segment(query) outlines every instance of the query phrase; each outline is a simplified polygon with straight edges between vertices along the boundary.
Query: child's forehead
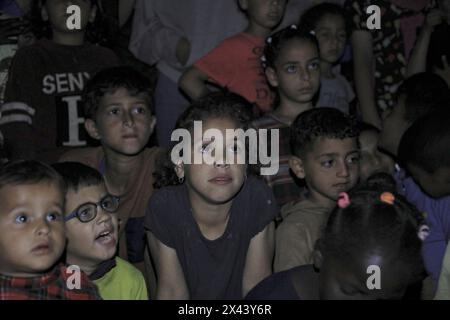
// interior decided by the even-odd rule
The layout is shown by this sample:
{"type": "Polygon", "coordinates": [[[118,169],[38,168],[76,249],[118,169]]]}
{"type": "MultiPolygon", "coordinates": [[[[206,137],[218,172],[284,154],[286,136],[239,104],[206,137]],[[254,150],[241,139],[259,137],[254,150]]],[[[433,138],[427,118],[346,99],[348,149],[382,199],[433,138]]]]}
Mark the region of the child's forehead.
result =
{"type": "Polygon", "coordinates": [[[358,151],[358,145],[356,137],[339,138],[328,137],[326,136],[314,137],[309,144],[309,148],[306,148],[306,152],[317,155],[318,154],[333,153],[342,154],[344,155],[350,152],[358,151]]]}

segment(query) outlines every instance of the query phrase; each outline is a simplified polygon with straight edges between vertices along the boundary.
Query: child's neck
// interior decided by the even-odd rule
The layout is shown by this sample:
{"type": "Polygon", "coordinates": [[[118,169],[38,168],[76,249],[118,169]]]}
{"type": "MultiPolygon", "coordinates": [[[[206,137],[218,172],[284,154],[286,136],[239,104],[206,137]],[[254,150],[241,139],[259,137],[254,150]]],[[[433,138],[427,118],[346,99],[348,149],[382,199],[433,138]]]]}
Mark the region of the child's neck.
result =
{"type": "Polygon", "coordinates": [[[110,193],[117,196],[121,196],[125,194],[135,182],[139,175],[140,175],[144,158],[144,151],[135,156],[129,156],[121,155],[111,151],[104,149],[105,155],[105,171],[104,176],[107,189],[110,193]]]}
{"type": "Polygon", "coordinates": [[[336,201],[333,200],[325,197],[314,192],[310,192],[307,198],[316,205],[320,207],[326,208],[332,210],[336,205],[336,201]]]}
{"type": "Polygon", "coordinates": [[[84,259],[79,259],[76,257],[74,257],[69,254],[67,254],[66,260],[66,264],[69,265],[73,265],[78,266],[81,270],[82,271],[89,276],[96,271],[100,264],[89,261],[85,261],[84,259]]]}
{"type": "Polygon", "coordinates": [[[249,24],[245,30],[245,32],[256,37],[266,38],[270,35],[272,30],[270,29],[265,28],[259,25],[252,22],[249,22],[249,24]]]}
{"type": "Polygon", "coordinates": [[[321,60],[320,63],[321,76],[328,79],[332,79],[335,78],[335,75],[333,71],[333,66],[331,63],[321,60]]]}
{"type": "Polygon", "coordinates": [[[286,124],[291,125],[298,115],[307,110],[313,108],[312,102],[302,103],[302,104],[289,101],[282,99],[281,98],[281,102],[277,109],[272,113],[286,124]]]}
{"type": "Polygon", "coordinates": [[[80,46],[84,44],[84,42],[85,32],[78,32],[70,33],[60,32],[56,30],[53,30],[52,39],[53,42],[60,45],[73,46],[80,46]]]}
{"type": "Polygon", "coordinates": [[[206,203],[194,190],[193,192],[189,187],[188,190],[193,216],[198,225],[200,230],[204,237],[210,240],[214,240],[222,236],[225,231],[229,219],[232,201],[219,205],[206,203]]]}

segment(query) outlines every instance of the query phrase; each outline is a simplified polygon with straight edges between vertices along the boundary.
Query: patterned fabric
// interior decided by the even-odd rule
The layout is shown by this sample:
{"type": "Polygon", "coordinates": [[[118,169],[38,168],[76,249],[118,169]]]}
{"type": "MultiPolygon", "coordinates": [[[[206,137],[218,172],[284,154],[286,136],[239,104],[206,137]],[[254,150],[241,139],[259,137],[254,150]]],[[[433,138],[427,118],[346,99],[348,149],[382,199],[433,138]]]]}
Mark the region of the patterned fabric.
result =
{"type": "MultiPolygon", "coordinates": [[[[279,120],[276,116],[271,113],[269,113],[264,116],[252,122],[253,128],[260,129],[279,129],[279,170],[276,175],[264,176],[262,177],[272,189],[276,200],[280,208],[287,203],[304,199],[306,192],[306,188],[303,181],[301,181],[294,176],[290,171],[289,162],[289,158],[291,154],[290,145],[290,129],[288,125],[279,120]]],[[[269,132],[268,135],[267,142],[269,145],[271,140],[269,132]]],[[[270,144],[266,150],[271,150],[270,144]]]]}
{"type": "Polygon", "coordinates": [[[0,275],[0,300],[102,300],[96,287],[83,272],[80,272],[80,284],[79,288],[70,289],[70,284],[76,284],[76,280],[73,280],[76,275],[70,271],[63,265],[58,265],[51,272],[39,277],[23,278],[0,275]]]}
{"type": "Polygon", "coordinates": [[[423,21],[424,14],[420,11],[406,8],[385,0],[349,0],[345,2],[345,8],[349,13],[352,18],[352,23],[355,30],[363,30],[371,33],[373,40],[373,52],[375,64],[375,85],[376,103],[380,112],[390,108],[394,107],[396,103],[394,94],[401,83],[403,81],[409,55],[415,40],[415,36],[416,28],[420,26],[423,21]],[[371,5],[375,5],[381,8],[381,18],[382,28],[371,30],[367,29],[367,22],[370,16],[366,11],[367,7],[371,5]]]}

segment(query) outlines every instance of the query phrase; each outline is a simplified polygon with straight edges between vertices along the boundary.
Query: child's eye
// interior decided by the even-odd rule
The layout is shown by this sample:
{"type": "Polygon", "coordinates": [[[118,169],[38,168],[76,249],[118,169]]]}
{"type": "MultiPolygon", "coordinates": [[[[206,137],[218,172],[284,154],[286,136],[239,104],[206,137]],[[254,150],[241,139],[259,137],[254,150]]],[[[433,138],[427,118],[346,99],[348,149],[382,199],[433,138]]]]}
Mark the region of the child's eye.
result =
{"type": "Polygon", "coordinates": [[[287,65],[285,68],[285,72],[289,74],[292,74],[297,72],[297,67],[294,65],[287,65]]]}
{"type": "Polygon", "coordinates": [[[349,161],[347,162],[351,164],[355,164],[359,163],[360,159],[360,156],[359,155],[355,155],[350,157],[349,157],[347,161],[349,161]]]}
{"type": "Polygon", "coordinates": [[[108,112],[108,114],[112,115],[116,115],[120,114],[120,110],[117,108],[112,108],[114,109],[110,109],[108,112]]]}
{"type": "Polygon", "coordinates": [[[318,62],[314,62],[310,63],[308,67],[309,67],[310,70],[318,70],[320,66],[318,62]]]}
{"type": "Polygon", "coordinates": [[[327,168],[331,168],[334,164],[334,160],[324,160],[326,161],[322,161],[321,164],[323,167],[327,168]]]}
{"type": "Polygon", "coordinates": [[[202,144],[201,149],[200,148],[201,153],[207,153],[211,152],[212,144],[213,143],[210,142],[202,144]]]}
{"type": "Polygon", "coordinates": [[[136,114],[146,114],[146,108],[143,106],[137,106],[133,109],[133,113],[136,114]]]}
{"type": "Polygon", "coordinates": [[[62,219],[62,217],[61,213],[55,212],[51,213],[49,213],[46,218],[49,221],[58,221],[62,219]]]}
{"type": "Polygon", "coordinates": [[[25,215],[20,215],[18,216],[17,216],[15,220],[17,222],[15,223],[22,224],[23,224],[27,222],[28,221],[28,217],[25,215]]]}

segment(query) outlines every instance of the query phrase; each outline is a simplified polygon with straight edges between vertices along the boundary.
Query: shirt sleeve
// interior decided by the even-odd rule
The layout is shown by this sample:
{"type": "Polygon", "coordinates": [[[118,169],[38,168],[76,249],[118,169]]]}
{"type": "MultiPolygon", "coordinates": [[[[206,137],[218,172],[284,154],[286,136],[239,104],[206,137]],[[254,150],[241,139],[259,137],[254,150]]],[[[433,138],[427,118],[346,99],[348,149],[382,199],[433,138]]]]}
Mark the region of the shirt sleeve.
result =
{"type": "Polygon", "coordinates": [[[151,197],[147,208],[144,227],[154,235],[160,242],[169,247],[175,249],[175,243],[173,235],[176,234],[176,224],[171,223],[171,218],[172,210],[169,204],[174,202],[174,199],[169,199],[169,189],[161,189],[151,197]]]}
{"type": "Polygon", "coordinates": [[[303,225],[288,223],[281,223],[276,232],[275,252],[274,271],[278,272],[290,269],[302,265],[310,264],[312,256],[311,248],[314,246],[308,231],[303,225]]]}
{"type": "Polygon", "coordinates": [[[236,63],[236,59],[233,57],[237,54],[235,53],[240,51],[237,45],[239,43],[230,39],[227,39],[214,49],[198,61],[195,63],[195,67],[208,76],[209,80],[223,87],[227,87],[232,82],[239,67],[236,63]]]}

